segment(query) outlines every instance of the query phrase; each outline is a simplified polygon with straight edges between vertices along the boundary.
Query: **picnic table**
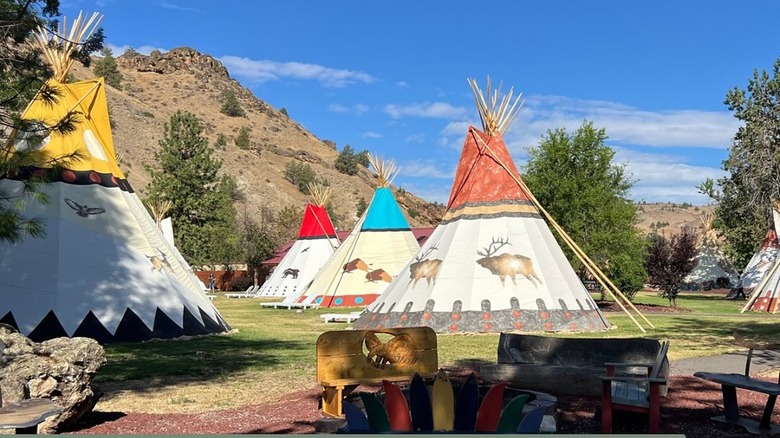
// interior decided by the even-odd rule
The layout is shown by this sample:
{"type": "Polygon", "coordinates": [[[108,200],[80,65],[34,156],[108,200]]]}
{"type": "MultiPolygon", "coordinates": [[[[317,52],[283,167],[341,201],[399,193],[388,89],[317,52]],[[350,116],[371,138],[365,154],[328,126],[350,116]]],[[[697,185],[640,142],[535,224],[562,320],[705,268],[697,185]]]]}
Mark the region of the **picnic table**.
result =
{"type": "Polygon", "coordinates": [[[37,434],[37,426],[49,416],[57,414],[61,412],[62,408],[56,405],[51,399],[42,398],[40,399],[28,399],[15,403],[10,403],[4,406],[0,407],[0,429],[5,429],[14,428],[16,434],[37,434]]]}

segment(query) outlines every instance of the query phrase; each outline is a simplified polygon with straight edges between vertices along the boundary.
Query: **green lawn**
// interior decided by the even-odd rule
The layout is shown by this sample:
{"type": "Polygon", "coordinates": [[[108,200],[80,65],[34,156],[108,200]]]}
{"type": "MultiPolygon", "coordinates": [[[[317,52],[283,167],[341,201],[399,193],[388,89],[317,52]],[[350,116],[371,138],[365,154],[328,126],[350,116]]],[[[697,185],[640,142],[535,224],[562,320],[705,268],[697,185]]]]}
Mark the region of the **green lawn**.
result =
{"type": "MultiPolygon", "coordinates": [[[[98,381],[110,381],[170,376],[184,376],[201,379],[241,372],[257,372],[280,369],[313,370],[315,363],[315,342],[321,331],[347,329],[347,324],[323,324],[318,315],[335,311],[331,309],[311,309],[301,312],[279,309],[263,309],[255,299],[227,299],[219,297],[213,302],[236,331],[227,335],[203,337],[182,341],[165,341],[106,346],[108,364],[99,372],[98,381]]],[[[624,313],[606,312],[608,320],[616,327],[609,331],[583,334],[549,334],[553,336],[592,337],[646,337],[671,339],[671,359],[716,354],[736,349],[733,334],[737,331],[756,335],[763,338],[776,335],[780,316],[761,313],[738,313],[744,301],[723,300],[721,296],[707,295],[682,295],[678,300],[678,306],[687,310],[683,312],[645,314],[655,327],[643,334],[624,313]]],[[[440,362],[442,366],[495,361],[498,334],[438,335],[440,362]]],[[[650,291],[638,294],[634,302],[667,306],[668,302],[650,291]]]]}

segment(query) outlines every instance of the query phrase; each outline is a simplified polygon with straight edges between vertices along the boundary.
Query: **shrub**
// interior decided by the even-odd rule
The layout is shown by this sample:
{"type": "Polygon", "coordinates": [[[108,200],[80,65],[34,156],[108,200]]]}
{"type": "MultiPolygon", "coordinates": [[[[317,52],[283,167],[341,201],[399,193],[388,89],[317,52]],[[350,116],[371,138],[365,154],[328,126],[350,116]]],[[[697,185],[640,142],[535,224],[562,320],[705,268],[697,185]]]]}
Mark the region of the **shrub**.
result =
{"type": "Polygon", "coordinates": [[[249,135],[249,131],[250,131],[248,127],[244,126],[245,127],[240,128],[238,136],[234,140],[235,144],[238,148],[243,150],[247,150],[251,148],[251,140],[249,135]]]}
{"type": "Polygon", "coordinates": [[[229,91],[224,94],[223,99],[222,106],[220,112],[230,117],[243,117],[245,113],[238,100],[236,96],[232,91],[229,91]]]}
{"type": "Polygon", "coordinates": [[[247,276],[242,276],[232,281],[231,288],[234,291],[244,291],[253,285],[253,279],[247,276]]]}
{"type": "Polygon", "coordinates": [[[318,179],[316,174],[309,164],[303,163],[296,161],[292,161],[286,165],[283,177],[298,187],[299,190],[303,193],[308,193],[307,186],[310,183],[316,183],[318,179]]]}

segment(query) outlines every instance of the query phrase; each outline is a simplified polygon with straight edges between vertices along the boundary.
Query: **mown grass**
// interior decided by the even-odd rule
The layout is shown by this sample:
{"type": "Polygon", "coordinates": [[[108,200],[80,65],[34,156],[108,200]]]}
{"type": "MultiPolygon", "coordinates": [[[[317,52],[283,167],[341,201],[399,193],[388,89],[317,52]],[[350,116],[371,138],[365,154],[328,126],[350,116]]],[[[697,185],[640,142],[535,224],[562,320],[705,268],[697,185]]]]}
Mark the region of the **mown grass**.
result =
{"type": "MultiPolygon", "coordinates": [[[[273,400],[286,393],[315,386],[315,342],[321,332],[348,328],[345,324],[324,324],[318,316],[334,309],[312,309],[301,311],[262,308],[256,299],[227,299],[220,296],[213,302],[235,330],[228,334],[189,339],[106,346],[108,362],[98,373],[95,384],[107,393],[97,409],[145,412],[190,412],[239,406],[273,400]]],[[[582,334],[551,334],[551,336],[589,337],[647,337],[671,340],[670,358],[674,360],[687,357],[709,356],[742,348],[734,340],[734,333],[765,339],[776,339],[779,316],[762,313],[739,313],[744,301],[723,300],[722,295],[691,295],[678,297],[678,306],[686,311],[645,314],[655,328],[649,328],[641,318],[637,318],[647,329],[643,334],[624,313],[609,312],[605,314],[614,327],[610,331],[582,334]]],[[[439,362],[441,366],[475,365],[495,362],[498,334],[438,335],[439,362]]],[[[635,303],[668,306],[668,302],[653,292],[641,292],[635,303]]]]}

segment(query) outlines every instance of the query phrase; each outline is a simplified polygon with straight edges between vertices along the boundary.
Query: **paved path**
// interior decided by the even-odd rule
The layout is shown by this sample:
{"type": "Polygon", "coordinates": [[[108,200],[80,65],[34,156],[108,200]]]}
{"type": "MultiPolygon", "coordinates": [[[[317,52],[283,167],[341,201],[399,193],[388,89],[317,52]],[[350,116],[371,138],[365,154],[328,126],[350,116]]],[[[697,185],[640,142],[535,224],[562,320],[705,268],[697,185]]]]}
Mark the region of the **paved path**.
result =
{"type": "MultiPolygon", "coordinates": [[[[698,371],[732,373],[743,374],[745,370],[745,363],[747,354],[747,350],[737,352],[707,357],[683,359],[671,362],[670,367],[670,375],[685,375],[689,376],[698,371]]],[[[780,352],[768,350],[755,350],[752,358],[750,370],[751,375],[767,369],[780,368],[780,352]]]]}

